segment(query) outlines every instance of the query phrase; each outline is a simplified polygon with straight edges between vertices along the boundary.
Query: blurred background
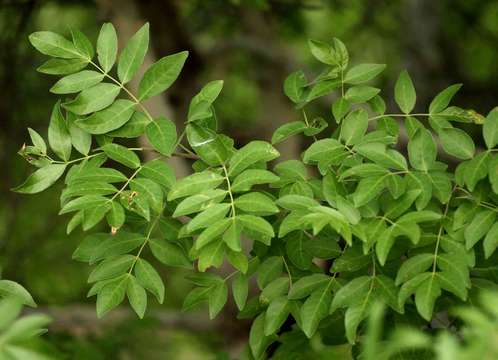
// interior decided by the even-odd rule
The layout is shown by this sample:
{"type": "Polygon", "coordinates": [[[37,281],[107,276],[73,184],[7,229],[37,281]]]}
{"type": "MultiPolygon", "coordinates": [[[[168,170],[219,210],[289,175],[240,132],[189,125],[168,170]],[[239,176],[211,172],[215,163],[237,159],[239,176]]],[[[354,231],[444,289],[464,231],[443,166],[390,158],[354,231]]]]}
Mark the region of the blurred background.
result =
{"type": "MultiPolygon", "coordinates": [[[[485,116],[497,103],[498,85],[498,0],[224,0],[102,0],[96,1],[0,0],[0,163],[3,170],[0,182],[0,263],[2,277],[17,281],[29,289],[43,310],[55,317],[48,336],[53,352],[70,359],[226,359],[235,357],[247,339],[248,323],[233,320],[235,312],[229,309],[215,321],[209,323],[205,312],[181,314],[181,300],[190,288],[181,271],[162,270],[167,287],[165,305],[155,305],[147,318],[139,322],[125,306],[99,321],[95,318],[94,299],[86,299],[88,266],[71,261],[71,254],[83,237],[82,233],[65,234],[66,217],[57,217],[59,186],[34,196],[24,196],[10,192],[10,188],[22,182],[31,169],[16,153],[28,138],[27,127],[32,127],[45,135],[51,108],[57,97],[47,91],[56,79],[34,71],[44,60],[28,43],[27,37],[32,31],[51,30],[68,35],[71,27],[79,28],[95,41],[103,21],[112,21],[116,26],[121,45],[147,20],[151,26],[151,55],[145,60],[149,63],[162,56],[182,50],[190,50],[188,62],[176,84],[165,95],[148,104],[153,114],[166,113],[181,126],[190,100],[203,84],[213,79],[225,79],[224,89],[216,105],[222,129],[241,145],[254,138],[270,139],[272,131],[282,123],[299,119],[299,114],[282,94],[282,83],[288,73],[300,69],[310,74],[320,72],[320,65],[312,59],[307,47],[307,38],[327,41],[339,37],[348,46],[352,64],[363,62],[386,63],[388,67],[376,85],[381,88],[391,110],[395,110],[390,95],[399,71],[406,67],[414,80],[418,96],[417,110],[423,110],[438,91],[453,83],[465,83],[455,102],[463,108],[472,108],[485,116]]],[[[333,126],[329,97],[310,107],[310,114],[324,117],[333,126]]],[[[296,139],[284,143],[280,149],[284,158],[297,156],[305,144],[296,139]]],[[[188,164],[177,163],[179,173],[188,171],[188,164]]],[[[481,142],[480,135],[476,134],[476,144],[481,142]]]]}

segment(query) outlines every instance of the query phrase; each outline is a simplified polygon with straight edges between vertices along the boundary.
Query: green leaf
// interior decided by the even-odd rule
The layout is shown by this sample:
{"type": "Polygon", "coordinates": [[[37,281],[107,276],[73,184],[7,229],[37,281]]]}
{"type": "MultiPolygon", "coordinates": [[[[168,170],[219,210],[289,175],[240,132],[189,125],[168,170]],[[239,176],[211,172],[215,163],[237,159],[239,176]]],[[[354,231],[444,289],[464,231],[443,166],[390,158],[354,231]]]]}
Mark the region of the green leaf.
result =
{"type": "Polygon", "coordinates": [[[98,292],[97,299],[97,315],[100,319],[102,317],[111,310],[119,305],[124,299],[125,295],[128,286],[129,276],[122,276],[113,281],[108,283],[98,292]]]}
{"type": "Polygon", "coordinates": [[[145,130],[146,135],[153,148],[163,155],[168,156],[172,154],[175,149],[176,142],[177,138],[176,127],[174,123],[170,120],[164,117],[159,117],[153,121],[148,124],[145,130]]]}
{"type": "Polygon", "coordinates": [[[247,256],[241,251],[240,238],[241,231],[240,230],[240,225],[239,227],[235,221],[225,233],[223,237],[223,242],[230,248],[226,249],[227,255],[227,259],[232,266],[239,271],[244,274],[248,272],[249,262],[247,256]]]}
{"type": "Polygon", "coordinates": [[[341,139],[348,145],[355,144],[361,141],[367,130],[368,126],[368,115],[366,111],[362,109],[358,109],[348,114],[344,120],[341,127],[341,139]]]}
{"type": "Polygon", "coordinates": [[[222,265],[224,257],[226,247],[223,241],[219,240],[214,242],[213,242],[202,248],[199,252],[199,256],[198,267],[199,271],[203,272],[207,270],[211,266],[218,268],[222,265]]]}
{"type": "Polygon", "coordinates": [[[248,282],[248,278],[245,274],[238,273],[234,278],[232,282],[232,292],[234,299],[238,309],[242,310],[245,306],[248,294],[249,283],[248,282]]]}
{"type": "Polygon", "coordinates": [[[334,53],[332,46],[324,42],[319,41],[315,40],[308,40],[308,45],[313,56],[319,61],[326,64],[331,65],[335,65],[336,63],[334,53]]]}
{"type": "Polygon", "coordinates": [[[441,141],[441,145],[446,153],[460,159],[469,159],[473,157],[475,150],[475,146],[473,141],[471,137],[461,129],[453,128],[444,128],[439,132],[439,136],[441,141]]]}
{"type": "Polygon", "coordinates": [[[43,138],[34,130],[30,128],[28,128],[28,130],[33,146],[39,150],[42,154],[46,154],[47,150],[46,144],[43,138]]]}
{"type": "Polygon", "coordinates": [[[115,62],[117,54],[118,42],[116,31],[114,27],[111,23],[104,23],[101,28],[97,41],[97,54],[99,63],[104,71],[105,73],[109,72],[112,68],[115,62]]]}
{"type": "Polygon", "coordinates": [[[253,185],[264,184],[271,184],[277,182],[280,178],[268,170],[252,169],[248,169],[239,174],[234,180],[231,187],[232,192],[242,192],[249,191],[253,185]]]}
{"type": "Polygon", "coordinates": [[[47,61],[40,66],[36,69],[37,71],[45,74],[54,75],[65,75],[74,73],[79,71],[88,66],[89,60],[81,58],[82,59],[61,59],[55,58],[47,61]]]}
{"type": "Polygon", "coordinates": [[[134,112],[135,103],[131,101],[122,99],[119,99],[110,106],[103,110],[97,112],[86,118],[76,120],[76,125],[91,134],[104,134],[119,128],[129,121],[134,112]]]}
{"type": "Polygon", "coordinates": [[[226,231],[223,236],[223,240],[229,248],[235,252],[241,252],[241,239],[242,227],[237,219],[238,218],[232,218],[232,223],[226,231]]]}
{"type": "Polygon", "coordinates": [[[172,217],[177,217],[191,214],[192,213],[202,211],[206,209],[212,205],[220,202],[226,197],[227,191],[219,189],[216,189],[203,192],[186,198],[178,204],[172,217]]]}
{"type": "Polygon", "coordinates": [[[109,201],[106,197],[98,195],[87,195],[74,199],[65,204],[62,208],[59,214],[62,214],[70,212],[79,210],[83,210],[92,208],[97,207],[109,201]]]}
{"type": "Polygon", "coordinates": [[[148,48],[149,38],[149,24],[146,23],[131,37],[122,51],[119,57],[117,73],[119,78],[123,84],[128,83],[133,77],[143,62],[148,48]]]}
{"type": "Polygon", "coordinates": [[[492,210],[483,209],[477,213],[470,224],[466,226],[464,234],[465,240],[465,245],[467,249],[471,249],[480,239],[486,235],[491,227],[494,223],[496,218],[496,212],[492,210]]]}
{"type": "Polygon", "coordinates": [[[33,46],[40,52],[46,55],[55,57],[68,59],[79,58],[84,58],[84,56],[78,52],[73,43],[68,40],[62,36],[58,34],[48,31],[41,31],[33,33],[29,36],[29,40],[33,46]]]}
{"type": "Polygon", "coordinates": [[[245,194],[239,197],[234,201],[234,205],[238,208],[246,212],[251,213],[255,213],[261,215],[268,215],[278,213],[279,211],[273,200],[268,196],[262,193],[256,192],[245,194]]]}
{"type": "Polygon", "coordinates": [[[122,182],[127,180],[126,176],[120,172],[114,169],[106,168],[96,168],[94,169],[87,169],[80,173],[68,182],[68,184],[72,184],[89,181],[99,181],[111,183],[122,182]]]}
{"type": "Polygon", "coordinates": [[[494,156],[489,162],[488,173],[489,180],[491,184],[494,193],[498,195],[498,156],[494,156]]]}
{"type": "Polygon", "coordinates": [[[192,122],[212,118],[214,115],[212,105],[219,95],[223,87],[223,80],[216,80],[208,83],[193,97],[190,103],[188,113],[188,122],[192,122]]]}
{"type": "Polygon", "coordinates": [[[124,146],[116,144],[111,143],[105,145],[101,148],[108,157],[130,168],[135,169],[140,166],[140,159],[135,153],[124,146]]]}
{"type": "Polygon", "coordinates": [[[491,157],[489,152],[485,151],[485,152],[480,153],[472,159],[466,162],[466,166],[464,176],[465,182],[467,186],[470,191],[474,191],[475,188],[478,182],[483,179],[488,175],[489,162],[491,157]]]}
{"type": "Polygon", "coordinates": [[[140,284],[133,276],[129,276],[128,284],[126,292],[131,306],[141,320],[144,316],[147,305],[147,295],[145,290],[140,284]]]}
{"type": "Polygon", "coordinates": [[[232,220],[227,218],[220,221],[214,222],[204,229],[202,233],[198,236],[195,245],[195,249],[200,249],[215,240],[219,240],[219,236],[221,236],[230,225],[232,220]]]}
{"type": "Polygon", "coordinates": [[[272,144],[276,144],[283,141],[292,136],[302,133],[307,127],[305,123],[301,121],[294,121],[285,124],[279,127],[273,134],[271,141],[272,144]]]}
{"type": "Polygon", "coordinates": [[[386,175],[379,176],[373,176],[361,179],[353,195],[354,206],[358,207],[363,206],[378,196],[382,191],[385,187],[385,181],[386,175]]]}
{"type": "Polygon", "coordinates": [[[294,72],[289,75],[284,82],[284,92],[287,97],[296,104],[301,102],[304,94],[304,90],[306,83],[306,79],[305,75],[303,71],[299,70],[299,71],[294,72]]]}
{"type": "Polygon", "coordinates": [[[337,309],[350,306],[363,301],[366,296],[367,295],[372,284],[372,278],[368,276],[360,276],[350,281],[345,285],[340,288],[336,293],[330,306],[330,312],[333,313],[337,309]]]}
{"type": "Polygon", "coordinates": [[[403,155],[396,151],[392,149],[386,149],[386,145],[376,142],[368,142],[366,143],[361,143],[355,146],[355,149],[363,156],[374,162],[379,165],[383,166],[387,168],[392,168],[398,170],[407,170],[406,160],[403,155]]]}
{"type": "Polygon", "coordinates": [[[429,113],[433,114],[438,113],[446,109],[450,102],[453,97],[460,88],[461,88],[462,84],[454,84],[442,91],[434,98],[430,104],[429,109],[429,113]]]}
{"type": "Polygon", "coordinates": [[[341,121],[346,115],[350,109],[351,106],[349,102],[345,98],[341,97],[335,101],[334,102],[332,106],[332,112],[335,119],[337,123],[340,123],[341,121]]]}
{"type": "Polygon", "coordinates": [[[154,181],[169,190],[174,184],[176,180],[175,175],[171,166],[161,159],[155,159],[150,161],[149,161],[143,165],[138,175],[143,176],[154,181]]]}
{"type": "Polygon", "coordinates": [[[301,278],[293,284],[288,294],[288,298],[292,300],[300,299],[308,296],[316,290],[326,285],[332,278],[324,274],[313,274],[301,278]]]}
{"type": "Polygon", "coordinates": [[[282,257],[278,256],[271,256],[262,262],[258,269],[257,282],[260,289],[264,289],[268,284],[280,276],[282,272],[283,268],[283,262],[282,257]]]}
{"type": "Polygon", "coordinates": [[[23,304],[31,307],[35,307],[37,306],[32,297],[29,293],[24,287],[17,283],[9,280],[0,280],[0,297],[4,298],[9,297],[15,298],[15,299],[23,304]]]}
{"type": "Polygon", "coordinates": [[[77,51],[82,55],[90,59],[94,56],[94,50],[92,44],[86,35],[80,31],[76,29],[71,29],[71,32],[73,43],[77,51]]]}
{"type": "Polygon", "coordinates": [[[75,149],[79,152],[84,155],[88,155],[91,148],[92,138],[90,134],[76,125],[75,121],[75,117],[73,113],[68,113],[67,120],[68,126],[71,142],[75,149]]]}
{"type": "Polygon", "coordinates": [[[108,137],[112,137],[135,138],[141,136],[145,131],[146,126],[152,121],[143,113],[139,111],[135,111],[129,120],[125,124],[114,130],[106,134],[108,137]]]}
{"type": "Polygon", "coordinates": [[[425,253],[423,254],[419,254],[411,257],[402,263],[398,270],[395,282],[397,286],[404,282],[427,270],[433,263],[435,259],[434,255],[425,253]]]}
{"type": "Polygon", "coordinates": [[[150,239],[148,243],[151,250],[154,256],[161,262],[166,265],[176,267],[191,269],[192,265],[190,261],[187,257],[184,252],[180,247],[175,244],[171,243],[167,241],[155,239],[150,239]]]}
{"type": "Polygon", "coordinates": [[[46,189],[56,182],[60,178],[64,172],[66,165],[64,164],[50,164],[39,169],[29,176],[24,183],[12,189],[13,191],[21,193],[32,194],[40,192],[46,189]]]}
{"type": "Polygon", "coordinates": [[[498,143],[498,108],[495,108],[488,114],[482,128],[483,135],[487,148],[490,149],[494,148],[498,143]]]}
{"type": "Polygon", "coordinates": [[[209,293],[211,289],[210,287],[202,287],[200,288],[195,288],[189,293],[187,295],[184,299],[183,305],[182,307],[182,311],[187,311],[196,307],[201,303],[208,300],[209,293]]]}
{"type": "Polygon", "coordinates": [[[488,258],[493,254],[496,249],[498,245],[498,223],[494,223],[487,233],[483,243],[485,255],[486,258],[488,258]]]}
{"type": "Polygon", "coordinates": [[[307,94],[305,101],[310,102],[313,100],[326,95],[330,93],[334,90],[340,87],[341,84],[340,79],[333,79],[331,80],[323,80],[315,84],[307,94]]]}
{"type": "Polygon", "coordinates": [[[142,101],[154,96],[164,91],[171,86],[178,77],[188,56],[187,50],[182,52],[167,56],[162,58],[152,65],[145,73],[139,84],[138,95],[139,99],[142,101]]]}
{"type": "Polygon", "coordinates": [[[284,323],[288,316],[290,311],[290,307],[289,302],[285,296],[282,296],[272,300],[267,309],[265,317],[264,332],[265,336],[269,336],[276,333],[284,323]]]}
{"type": "Polygon", "coordinates": [[[83,90],[95,85],[99,83],[103,80],[104,76],[103,74],[92,70],[85,70],[66,76],[62,78],[58,81],[50,88],[50,92],[57,94],[66,94],[75,93],[83,90]]]}
{"type": "Polygon", "coordinates": [[[139,195],[145,196],[152,210],[153,210],[157,213],[161,213],[163,209],[163,193],[162,189],[158,184],[153,181],[149,179],[143,178],[134,178],[130,183],[130,189],[134,191],[139,195]]]}
{"type": "Polygon", "coordinates": [[[134,268],[134,272],[137,280],[141,285],[153,294],[157,299],[160,304],[162,304],[164,300],[164,295],[165,289],[164,284],[158,272],[154,269],[152,265],[145,260],[138,258],[134,268]]]}
{"type": "Polygon", "coordinates": [[[351,68],[346,74],[344,80],[345,83],[354,84],[360,84],[368,81],[374,78],[378,75],[385,69],[386,65],[382,64],[361,64],[351,68]]]}
{"type": "Polygon", "coordinates": [[[354,86],[349,88],[346,92],[344,96],[346,100],[354,104],[363,103],[368,101],[377,95],[380,91],[380,89],[374,87],[368,86],[354,86]]]}
{"type": "Polygon", "coordinates": [[[330,282],[321,289],[314,291],[301,307],[300,316],[301,314],[301,326],[302,330],[308,338],[312,337],[316,331],[321,320],[325,318],[329,314],[329,310],[332,299],[332,295],[330,287],[331,282],[330,282]]]}
{"type": "Polygon", "coordinates": [[[198,193],[202,191],[210,190],[216,187],[224,181],[224,177],[216,173],[209,171],[203,171],[205,172],[196,173],[178,180],[172,187],[168,195],[168,202],[179,198],[184,197],[198,193]]]}
{"type": "Polygon", "coordinates": [[[261,359],[263,356],[267,347],[275,340],[274,336],[269,337],[264,335],[264,331],[265,317],[263,312],[253,321],[249,335],[249,346],[251,350],[254,359],[261,359]]]}
{"type": "Polygon", "coordinates": [[[437,149],[436,144],[434,140],[430,131],[425,129],[419,129],[415,134],[410,140],[408,144],[408,151],[410,163],[412,167],[418,170],[425,171],[432,169],[436,160],[437,153],[437,149]]]}
{"type": "Polygon", "coordinates": [[[286,244],[285,244],[287,256],[291,261],[297,268],[305,270],[309,269],[312,265],[313,256],[309,250],[308,252],[307,246],[309,243],[309,239],[304,233],[300,232],[292,235],[288,238],[286,244]]]}
{"type": "Polygon", "coordinates": [[[116,235],[112,236],[108,234],[95,234],[99,240],[98,244],[93,244],[94,240],[92,236],[85,238],[85,242],[89,241],[83,248],[83,253],[79,246],[72,256],[78,260],[86,260],[90,263],[94,263],[112,256],[114,256],[126,254],[142,245],[147,239],[141,234],[131,233],[120,230],[116,235]],[[91,244],[94,249],[84,249],[91,244]],[[89,255],[84,254],[88,252],[89,255]]]}
{"type": "Polygon", "coordinates": [[[128,271],[130,267],[135,261],[135,257],[127,254],[128,255],[121,255],[110,258],[105,260],[98,265],[90,274],[88,278],[89,283],[95,282],[103,280],[111,279],[124,274],[128,271]]]}
{"type": "Polygon", "coordinates": [[[416,94],[414,86],[410,76],[406,70],[403,70],[400,74],[395,85],[395,100],[398,105],[403,113],[408,114],[412,111],[415,105],[416,101],[416,94]]]}
{"type": "Polygon", "coordinates": [[[235,176],[239,174],[244,170],[255,163],[262,161],[266,162],[272,160],[276,158],[280,155],[278,151],[272,147],[269,143],[262,141],[252,141],[243,147],[238,150],[232,157],[229,162],[229,170],[228,172],[230,176],[235,176]]]}
{"type": "Polygon", "coordinates": [[[226,303],[228,295],[228,289],[226,284],[224,281],[216,284],[210,291],[208,300],[209,308],[209,316],[211,320],[214,319],[223,308],[226,303]]]}
{"type": "Polygon", "coordinates": [[[187,228],[188,231],[191,232],[207,227],[215,222],[222,220],[227,214],[230,209],[230,204],[224,203],[219,204],[215,204],[200,213],[196,216],[188,223],[187,228]]]}
{"type": "Polygon", "coordinates": [[[415,301],[416,307],[419,313],[425,320],[430,321],[432,317],[433,310],[436,299],[441,295],[441,291],[440,287],[435,280],[434,276],[431,276],[417,288],[415,295],[415,301]]]}
{"type": "Polygon", "coordinates": [[[82,227],[85,232],[100,222],[111,208],[111,204],[110,200],[105,202],[101,203],[92,208],[88,208],[84,210],[83,222],[82,227]]]}
{"type": "Polygon", "coordinates": [[[63,116],[60,109],[60,104],[58,101],[53,108],[50,120],[48,131],[48,138],[50,146],[57,155],[59,157],[65,161],[68,161],[70,157],[72,148],[71,141],[66,121],[63,116]]]}
{"type": "Polygon", "coordinates": [[[304,196],[298,195],[294,195],[284,195],[275,202],[281,207],[288,210],[309,210],[310,207],[314,207],[320,205],[317,201],[311,198],[304,196]]]}
{"type": "Polygon", "coordinates": [[[64,103],[63,106],[66,110],[70,111],[78,115],[86,115],[103,109],[112,104],[122,88],[114,84],[106,83],[100,83],[84,90],[72,101],[64,103]]]}
{"type": "Polygon", "coordinates": [[[286,295],[289,289],[289,278],[286,276],[282,277],[279,277],[271,282],[266,286],[264,288],[259,297],[261,304],[267,304],[272,301],[276,298],[281,296],[286,295]]]}
{"type": "Polygon", "coordinates": [[[242,224],[245,229],[249,229],[253,231],[269,237],[271,238],[274,237],[274,233],[272,225],[267,221],[261,217],[250,215],[238,215],[237,217],[238,221],[242,224]]]}
{"type": "Polygon", "coordinates": [[[120,228],[124,223],[126,218],[124,209],[116,200],[112,201],[110,205],[111,205],[109,212],[108,212],[106,217],[108,224],[112,227],[116,228],[120,228]]]}
{"type": "Polygon", "coordinates": [[[328,138],[316,141],[304,152],[303,159],[303,163],[322,163],[327,165],[330,164],[336,164],[343,160],[347,156],[347,152],[345,151],[343,146],[340,142],[335,139],[328,138]]]}

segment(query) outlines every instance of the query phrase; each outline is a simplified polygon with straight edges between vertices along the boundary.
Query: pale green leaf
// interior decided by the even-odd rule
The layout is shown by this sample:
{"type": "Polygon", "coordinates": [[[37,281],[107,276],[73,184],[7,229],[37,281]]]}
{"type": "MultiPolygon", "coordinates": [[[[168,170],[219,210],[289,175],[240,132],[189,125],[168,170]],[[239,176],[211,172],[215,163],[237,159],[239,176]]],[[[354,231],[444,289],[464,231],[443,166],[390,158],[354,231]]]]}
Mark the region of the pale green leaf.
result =
{"type": "Polygon", "coordinates": [[[351,68],[345,75],[344,82],[351,84],[358,84],[369,81],[374,78],[378,75],[385,69],[386,65],[382,64],[361,64],[351,68]]]}
{"type": "Polygon", "coordinates": [[[63,104],[64,108],[78,115],[86,115],[103,109],[112,104],[122,88],[114,84],[106,83],[100,83],[84,90],[73,100],[63,104]]]}
{"type": "Polygon", "coordinates": [[[408,114],[412,111],[415,105],[416,99],[416,94],[414,86],[410,76],[406,70],[403,70],[400,74],[395,85],[395,100],[398,105],[404,114],[408,114]]]}
{"type": "Polygon", "coordinates": [[[110,71],[114,64],[116,60],[118,44],[117,36],[116,31],[114,27],[111,23],[104,23],[101,28],[97,41],[97,55],[99,63],[104,71],[106,73],[110,71]]]}
{"type": "Polygon", "coordinates": [[[60,106],[60,102],[57,102],[53,108],[50,120],[48,131],[48,140],[51,148],[59,157],[65,161],[69,160],[71,153],[72,146],[66,120],[64,118],[61,112],[60,106]]]}
{"type": "Polygon", "coordinates": [[[161,262],[166,265],[175,267],[179,267],[188,269],[192,269],[192,264],[182,249],[177,245],[164,240],[154,239],[150,239],[148,243],[151,250],[154,256],[161,262]]]}
{"type": "Polygon", "coordinates": [[[147,295],[145,290],[137,280],[134,276],[129,276],[129,278],[126,293],[129,300],[131,306],[141,320],[144,316],[147,305],[147,295]]]}
{"type": "Polygon", "coordinates": [[[176,142],[177,138],[176,127],[174,123],[170,120],[164,117],[159,117],[153,121],[148,124],[145,130],[146,135],[153,148],[163,155],[170,156],[175,149],[176,142]]]}
{"type": "Polygon", "coordinates": [[[487,148],[490,149],[494,148],[498,143],[498,108],[495,108],[488,114],[482,128],[483,135],[487,148]]]}
{"type": "Polygon", "coordinates": [[[50,92],[57,94],[69,94],[78,92],[100,83],[103,80],[104,76],[103,74],[92,70],[85,70],[66,76],[62,78],[58,81],[50,88],[50,92]]]}
{"type": "Polygon", "coordinates": [[[244,170],[253,164],[260,161],[264,161],[266,162],[274,159],[279,156],[279,152],[275,149],[269,143],[262,141],[253,141],[238,150],[232,157],[229,162],[229,176],[235,176],[239,174],[244,170]]]}
{"type": "Polygon", "coordinates": [[[164,91],[172,85],[179,75],[187,58],[188,54],[187,50],[182,52],[167,56],[162,58],[152,65],[145,73],[139,85],[138,96],[140,100],[145,100],[158,94],[164,91]]]}
{"type": "Polygon", "coordinates": [[[129,121],[134,112],[135,103],[131,101],[122,99],[119,99],[106,109],[97,112],[86,118],[76,120],[76,125],[91,134],[104,134],[108,132],[119,128],[129,121]]]}
{"type": "Polygon", "coordinates": [[[149,38],[149,24],[147,22],[131,37],[122,51],[119,57],[117,70],[118,76],[122,83],[125,84],[131,80],[143,62],[148,48],[149,38]]]}
{"type": "Polygon", "coordinates": [[[101,148],[104,152],[109,158],[118,162],[130,168],[135,169],[140,166],[140,159],[135,153],[124,146],[117,144],[110,143],[105,145],[101,148]]]}
{"type": "Polygon", "coordinates": [[[55,57],[63,58],[67,59],[80,58],[85,58],[82,54],[78,52],[73,43],[62,36],[58,34],[48,31],[41,31],[33,33],[29,36],[29,40],[34,47],[43,54],[55,57]]]}
{"type": "Polygon", "coordinates": [[[29,176],[24,183],[12,189],[13,191],[21,193],[32,194],[40,192],[46,189],[56,182],[60,178],[64,172],[66,165],[64,164],[51,164],[46,166],[39,169],[29,176]]]}
{"type": "Polygon", "coordinates": [[[443,149],[448,154],[460,159],[469,159],[473,157],[475,152],[475,147],[474,143],[472,139],[467,133],[460,129],[454,128],[446,128],[440,130],[439,135],[443,149]]]}

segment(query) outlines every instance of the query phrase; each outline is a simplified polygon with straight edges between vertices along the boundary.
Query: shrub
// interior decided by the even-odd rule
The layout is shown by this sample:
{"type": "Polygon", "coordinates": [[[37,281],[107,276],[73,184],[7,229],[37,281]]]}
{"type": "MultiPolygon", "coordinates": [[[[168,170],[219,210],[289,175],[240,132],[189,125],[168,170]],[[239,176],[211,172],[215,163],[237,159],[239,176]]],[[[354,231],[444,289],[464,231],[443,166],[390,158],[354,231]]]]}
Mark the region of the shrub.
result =
{"type": "Polygon", "coordinates": [[[174,122],[164,116],[153,118],[143,102],[166,91],[178,77],[189,53],[182,52],[161,58],[146,71],[134,94],[127,87],[144,60],[148,45],[149,31],[147,23],[134,35],[117,57],[117,36],[112,24],[104,24],[97,40],[96,57],[90,40],[75,29],[70,40],[51,32],[36,32],[29,37],[33,47],[52,58],[37,68],[42,73],[62,76],[49,91],[62,96],[52,110],[48,132],[49,148],[40,134],[29,128],[32,145],[22,147],[20,154],[38,169],[14,191],[33,194],[48,188],[65,174],[60,214],[74,213],[67,227],[68,234],[80,225],[86,232],[103,222],[111,230],[89,235],[76,249],[73,259],[95,266],[88,279],[93,284],[88,294],[97,296],[97,315],[102,316],[126,299],[140,318],[145,315],[149,293],[160,303],[164,300],[164,284],[147,253],[166,266],[190,269],[189,279],[196,287],[184,298],[185,311],[207,301],[210,318],[215,318],[226,304],[230,289],[240,317],[253,319],[246,357],[259,359],[271,353],[275,359],[303,355],[315,335],[328,345],[350,343],[354,354],[365,339],[363,324],[377,302],[387,306],[385,323],[430,324],[436,313],[445,313],[451,304],[467,302],[472,289],[494,287],[498,224],[496,220],[498,196],[498,109],[484,116],[449,104],[461,85],[451,85],[435,96],[425,113],[413,113],[417,97],[410,75],[404,70],[395,84],[394,99],[401,113],[389,114],[379,89],[367,84],[384,70],[385,64],[362,64],[350,67],[347,49],[337,38],[330,43],[309,41],[311,53],[325,68],[315,79],[309,81],[301,70],[293,73],[285,80],[284,91],[303,119],[278,127],[270,142],[254,140],[236,150],[233,139],[217,132],[217,119],[213,104],[223,88],[223,81],[210,81],[191,99],[184,130],[178,136],[174,122]],[[273,163],[280,156],[274,145],[299,134],[309,138],[311,144],[298,159],[273,163]],[[307,118],[306,107],[313,101],[334,92],[338,93],[330,108],[337,127],[321,117],[307,118]],[[164,159],[175,155],[193,159],[194,174],[178,179],[164,159]],[[486,149],[476,149],[472,138],[456,125],[461,123],[480,124],[486,149]],[[152,147],[128,147],[122,144],[144,135],[152,147]],[[207,270],[220,267],[226,261],[235,270],[225,277],[207,270]],[[139,154],[152,150],[158,157],[144,163],[139,154]],[[258,293],[249,290],[252,278],[256,280],[258,293]],[[451,165],[456,158],[460,161],[453,172],[451,165]],[[438,156],[438,144],[446,156],[438,156]],[[282,345],[268,347],[278,340],[282,345]]]}

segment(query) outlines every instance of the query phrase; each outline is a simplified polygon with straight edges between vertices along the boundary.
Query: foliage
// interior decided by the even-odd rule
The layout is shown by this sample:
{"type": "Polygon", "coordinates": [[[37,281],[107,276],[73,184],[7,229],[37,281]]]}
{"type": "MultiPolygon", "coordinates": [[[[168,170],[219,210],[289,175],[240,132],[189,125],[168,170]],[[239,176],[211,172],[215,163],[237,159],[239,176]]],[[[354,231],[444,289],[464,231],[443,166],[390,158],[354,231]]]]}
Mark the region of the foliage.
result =
{"type": "MultiPolygon", "coordinates": [[[[38,337],[46,331],[45,326],[50,322],[50,318],[45,315],[38,314],[25,316],[21,318],[17,319],[22,309],[22,302],[26,295],[30,296],[28,301],[32,302],[31,296],[23,289],[24,293],[20,299],[18,295],[9,295],[0,300],[0,359],[19,360],[25,359],[42,360],[48,360],[53,358],[41,353],[31,344],[32,340],[38,337]]],[[[21,289],[20,285],[9,281],[11,286],[17,289],[21,289]]]]}
{"type": "Polygon", "coordinates": [[[196,286],[184,300],[185,311],[206,302],[212,319],[226,306],[230,289],[241,318],[253,318],[246,357],[258,359],[267,356],[278,358],[300,357],[294,345],[315,337],[327,344],[356,351],[363,340],[363,324],[377,301],[387,305],[390,319],[414,324],[427,323],[450,303],[467,301],[469,290],[494,286],[498,225],[496,221],[498,185],[498,110],[491,111],[487,117],[449,104],[461,85],[452,85],[435,96],[427,112],[415,113],[416,90],[407,71],[401,73],[394,87],[394,99],[402,113],[388,114],[380,90],[368,84],[385,69],[385,65],[367,63],[350,67],[348,51],[338,38],[331,43],[309,41],[310,52],[325,67],[322,73],[310,81],[302,70],[292,73],[284,82],[284,92],[302,114],[302,120],[285,124],[275,131],[271,142],[254,140],[236,150],[233,139],[217,132],[217,116],[213,105],[222,90],[223,81],[210,81],[190,100],[185,129],[178,137],[175,123],[165,117],[151,117],[144,101],[167,90],[178,77],[189,53],[182,52],[161,58],[144,73],[135,95],[126,86],[141,66],[148,47],[149,31],[147,23],[134,35],[118,56],[116,32],[111,24],[103,24],[95,49],[86,36],[74,29],[70,40],[51,32],[36,32],[29,37],[33,47],[52,58],[37,69],[43,73],[62,76],[50,90],[63,96],[53,108],[48,131],[48,145],[36,131],[29,129],[32,145],[22,147],[20,154],[38,169],[14,191],[33,194],[45,190],[65,174],[60,214],[74,213],[67,227],[68,234],[80,225],[85,231],[105,222],[111,231],[91,234],[76,249],[73,258],[94,266],[88,280],[92,285],[88,295],[97,297],[97,314],[101,317],[127,299],[139,318],[145,315],[149,293],[161,304],[164,298],[164,284],[156,269],[157,263],[192,270],[189,280],[196,286]],[[300,133],[312,141],[300,160],[283,161],[273,166],[269,163],[280,156],[274,145],[300,133]],[[330,108],[338,127],[328,136],[322,136],[331,124],[322,117],[308,119],[306,105],[335,91],[338,95],[330,108]],[[193,159],[193,174],[177,180],[171,167],[161,158],[173,156],[193,159]],[[472,138],[457,126],[461,122],[481,125],[487,149],[476,149],[472,138]],[[128,147],[129,139],[145,136],[152,147],[128,147]],[[225,277],[207,270],[221,267],[227,261],[235,270],[225,277]],[[138,154],[152,150],[158,158],[144,162],[138,154]],[[461,160],[454,172],[448,168],[448,158],[461,160]],[[407,156],[398,150],[407,136],[407,156]],[[251,291],[252,278],[256,280],[258,295],[251,291]],[[438,143],[447,157],[438,156],[438,143]],[[337,322],[345,326],[337,333],[337,322]],[[278,340],[282,345],[269,347],[278,340]]]}

